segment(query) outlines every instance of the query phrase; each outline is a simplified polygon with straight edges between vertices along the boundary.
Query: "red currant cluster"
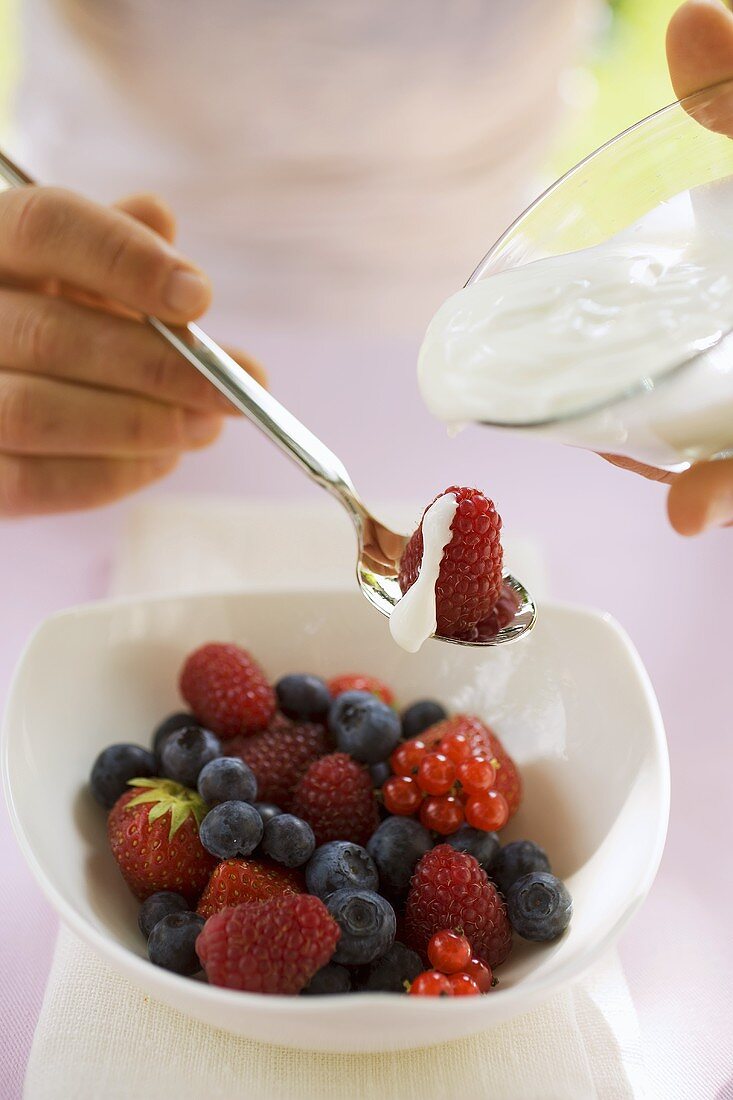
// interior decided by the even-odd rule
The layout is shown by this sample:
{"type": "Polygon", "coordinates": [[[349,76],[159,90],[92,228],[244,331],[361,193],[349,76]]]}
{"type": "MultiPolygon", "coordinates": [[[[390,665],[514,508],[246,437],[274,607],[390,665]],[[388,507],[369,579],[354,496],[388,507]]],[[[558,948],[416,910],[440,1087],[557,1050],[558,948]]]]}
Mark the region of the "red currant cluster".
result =
{"type": "Polygon", "coordinates": [[[416,977],[409,987],[409,994],[420,996],[468,996],[488,993],[494,983],[491,969],[473,954],[469,941],[460,931],[444,930],[434,934],[428,944],[427,952],[429,960],[434,969],[423,972],[416,977]]]}
{"type": "Polygon", "coordinates": [[[425,827],[442,835],[449,835],[457,831],[465,821],[474,828],[485,831],[500,830],[509,818],[509,807],[503,795],[494,789],[498,762],[474,753],[466,736],[457,732],[449,732],[431,752],[421,739],[413,739],[398,746],[389,758],[393,774],[382,786],[383,803],[390,813],[401,816],[411,816],[419,812],[420,820],[425,827]]]}

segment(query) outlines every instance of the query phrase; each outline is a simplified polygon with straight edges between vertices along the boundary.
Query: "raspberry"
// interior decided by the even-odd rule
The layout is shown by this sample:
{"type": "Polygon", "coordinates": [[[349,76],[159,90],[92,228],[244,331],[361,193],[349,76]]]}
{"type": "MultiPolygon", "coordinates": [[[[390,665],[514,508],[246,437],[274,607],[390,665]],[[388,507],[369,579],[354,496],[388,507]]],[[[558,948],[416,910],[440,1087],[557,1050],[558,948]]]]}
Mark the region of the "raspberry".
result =
{"type": "Polygon", "coordinates": [[[423,792],[433,795],[442,795],[447,794],[454,782],[456,773],[455,765],[452,760],[438,752],[431,752],[422,757],[418,767],[417,782],[423,792]]]}
{"type": "Polygon", "coordinates": [[[446,836],[456,832],[464,822],[464,811],[459,801],[454,796],[444,796],[442,797],[429,797],[424,800],[420,809],[420,821],[425,828],[446,836]]]}
{"type": "Polygon", "coordinates": [[[504,962],[511,950],[512,934],[503,900],[474,857],[457,851],[447,844],[441,844],[426,853],[417,864],[412,880],[405,911],[406,942],[425,957],[429,940],[436,932],[449,928],[461,928],[476,955],[493,969],[504,962]]]}
{"type": "Polygon", "coordinates": [[[507,802],[499,791],[489,790],[471,796],[466,803],[464,809],[466,820],[471,827],[488,832],[498,831],[506,825],[509,815],[507,802]]]}
{"type": "Polygon", "coordinates": [[[449,978],[434,969],[433,971],[425,971],[418,975],[410,985],[409,994],[416,996],[437,996],[444,997],[453,995],[453,991],[449,978]]]}
{"type": "Polygon", "coordinates": [[[505,749],[502,743],[490,727],[475,716],[456,715],[435,725],[421,734],[420,739],[431,749],[436,748],[442,740],[450,735],[461,734],[468,740],[473,754],[487,757],[496,761],[498,766],[493,789],[501,793],[506,798],[510,819],[519,807],[522,797],[522,783],[520,774],[516,765],[505,749]]]}
{"type": "Polygon", "coordinates": [[[257,780],[258,798],[262,801],[271,802],[290,812],[293,793],[298,782],[311,763],[328,751],[328,738],[323,726],[316,723],[291,720],[277,713],[267,729],[248,737],[238,737],[226,742],[226,753],[240,758],[251,768],[257,780]]]}
{"type": "Polygon", "coordinates": [[[233,644],[211,643],[201,647],[188,656],[180,676],[180,690],[199,722],[222,738],[231,738],[239,734],[253,733],[266,727],[275,712],[275,695],[261,668],[248,652],[233,644]]]}
{"type": "Polygon", "coordinates": [[[427,952],[430,963],[437,970],[445,974],[452,974],[465,970],[472,957],[471,945],[463,934],[450,930],[443,930],[434,934],[428,943],[427,952]]]}
{"type": "MultiPolygon", "coordinates": [[[[458,502],[457,510],[451,525],[452,538],[444,550],[435,590],[436,602],[437,633],[447,637],[459,637],[473,630],[483,620],[490,616],[501,594],[503,555],[500,541],[501,519],[492,502],[476,489],[452,486],[439,496],[453,494],[458,502]]],[[[419,573],[423,554],[422,522],[409,541],[400,561],[399,583],[403,595],[413,585],[419,573]]]]}
{"type": "Polygon", "coordinates": [[[392,706],[396,698],[391,688],[382,681],[372,676],[354,673],[346,673],[332,678],[328,683],[328,688],[333,699],[348,691],[359,691],[371,693],[380,698],[385,704],[392,706]]]}
{"type": "Polygon", "coordinates": [[[392,814],[400,816],[409,816],[413,814],[419,809],[422,799],[422,793],[416,782],[411,776],[395,775],[388,779],[383,786],[382,793],[385,808],[392,814]]]}
{"type": "Polygon", "coordinates": [[[227,907],[233,907],[246,902],[252,903],[267,900],[273,897],[304,892],[304,881],[300,873],[259,860],[231,859],[220,863],[216,866],[201,896],[197,909],[199,915],[207,918],[227,907]]]}
{"type": "Polygon", "coordinates": [[[335,753],[321,758],[310,765],[295,789],[292,812],[310,824],[320,845],[332,840],[346,840],[364,846],[379,824],[379,816],[369,771],[344,753],[335,753]]]}
{"type": "Polygon", "coordinates": [[[261,993],[295,995],[303,989],[318,970],[330,961],[340,936],[339,928],[320,899],[307,895],[280,897],[261,902],[228,908],[210,918],[197,938],[196,950],[210,983],[228,988],[261,993]]]}

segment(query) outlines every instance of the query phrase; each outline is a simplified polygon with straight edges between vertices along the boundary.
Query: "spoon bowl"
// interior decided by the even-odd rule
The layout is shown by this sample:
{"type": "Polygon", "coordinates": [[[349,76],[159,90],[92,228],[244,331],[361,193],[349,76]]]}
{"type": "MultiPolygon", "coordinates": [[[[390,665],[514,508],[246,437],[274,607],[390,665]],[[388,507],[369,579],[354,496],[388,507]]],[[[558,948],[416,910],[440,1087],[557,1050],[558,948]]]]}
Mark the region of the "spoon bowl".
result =
{"type": "MultiPolygon", "coordinates": [[[[359,551],[357,563],[357,579],[363,595],[382,614],[389,617],[395,605],[402,595],[398,580],[399,562],[407,542],[407,537],[394,532],[380,523],[365,510],[357,523],[359,551]]],[[[516,640],[532,628],[536,620],[536,607],[528,590],[515,576],[504,571],[504,592],[510,592],[517,609],[511,621],[489,636],[469,641],[465,639],[435,635],[439,640],[459,645],[474,646],[493,646],[516,640]]]]}

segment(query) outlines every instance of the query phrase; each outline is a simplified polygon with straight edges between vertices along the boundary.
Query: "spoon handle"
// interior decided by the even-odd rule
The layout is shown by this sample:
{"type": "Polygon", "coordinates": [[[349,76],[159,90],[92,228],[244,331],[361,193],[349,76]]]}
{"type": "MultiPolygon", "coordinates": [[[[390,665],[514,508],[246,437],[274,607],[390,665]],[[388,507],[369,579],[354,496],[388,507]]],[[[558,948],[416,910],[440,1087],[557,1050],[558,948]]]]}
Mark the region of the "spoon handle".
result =
{"type": "Polygon", "coordinates": [[[351,512],[362,510],[351,479],[343,464],[323,443],[216,343],[193,323],[182,329],[172,329],[155,317],[147,317],[148,323],[170,344],[191,363],[241,411],[290,457],[296,461],[313,480],[339,497],[351,512]]]}
{"type": "MultiPolygon", "coordinates": [[[[351,479],[342,462],[312,433],[274,398],[213,340],[194,324],[175,330],[155,317],[150,316],[145,319],[161,336],[196,368],[293,460],[297,462],[312,479],[338,497],[355,519],[364,517],[364,510],[351,479]]],[[[27,186],[35,182],[0,150],[0,178],[10,187],[27,186]]]]}

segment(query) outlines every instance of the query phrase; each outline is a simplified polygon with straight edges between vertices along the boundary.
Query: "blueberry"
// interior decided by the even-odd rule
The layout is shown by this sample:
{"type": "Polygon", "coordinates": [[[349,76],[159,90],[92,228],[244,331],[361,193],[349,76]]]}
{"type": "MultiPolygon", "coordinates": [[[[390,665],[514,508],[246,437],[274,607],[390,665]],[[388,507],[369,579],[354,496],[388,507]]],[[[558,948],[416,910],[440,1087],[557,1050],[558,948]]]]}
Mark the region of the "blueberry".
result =
{"type": "Polygon", "coordinates": [[[553,940],[560,936],[570,923],[572,912],[572,898],[563,882],[550,873],[541,871],[527,874],[515,881],[507,895],[507,913],[513,929],[524,939],[535,941],[553,940]]]}
{"type": "Polygon", "coordinates": [[[205,764],[221,755],[221,744],[213,733],[199,726],[191,725],[172,732],[164,742],[161,755],[162,772],[165,776],[190,788],[195,787],[200,773],[205,764]]]}
{"type": "Polygon", "coordinates": [[[272,818],[283,813],[283,812],[276,804],[265,802],[255,802],[254,805],[259,812],[264,826],[272,818]]]}
{"type": "Polygon", "coordinates": [[[137,745],[125,743],[118,743],[110,746],[102,751],[95,760],[90,776],[90,785],[92,796],[106,809],[111,809],[119,797],[128,789],[127,784],[130,779],[156,776],[157,766],[155,758],[151,752],[137,745]]]}
{"type": "Polygon", "coordinates": [[[350,691],[342,694],[332,703],[328,716],[329,729],[336,739],[338,750],[347,753],[360,763],[373,764],[386,760],[401,739],[401,723],[395,711],[375,696],[366,692],[350,691]]]}
{"type": "Polygon", "coordinates": [[[262,846],[263,853],[272,859],[288,867],[302,866],[311,858],[316,846],[315,837],[312,829],[305,821],[291,814],[283,813],[270,818],[265,825],[262,846]]]}
{"type": "Polygon", "coordinates": [[[305,674],[291,674],[283,677],[275,685],[275,692],[280,710],[289,718],[313,721],[325,718],[333,699],[324,680],[317,676],[305,674]]]}
{"type": "Polygon", "coordinates": [[[305,875],[308,892],[322,898],[340,889],[347,888],[377,890],[379,885],[379,877],[376,865],[366,849],[352,842],[337,840],[322,845],[315,851],[306,868],[305,875]]]}
{"type": "Polygon", "coordinates": [[[263,823],[259,813],[251,804],[241,801],[227,801],[219,804],[209,811],[202,821],[199,832],[201,843],[212,854],[222,860],[250,855],[261,841],[263,834],[263,823]]]}
{"type": "Polygon", "coordinates": [[[544,850],[531,841],[523,840],[509,843],[499,850],[491,867],[490,876],[502,893],[506,897],[513,884],[521,877],[535,871],[550,872],[551,868],[549,860],[544,850]]]}
{"type": "Polygon", "coordinates": [[[375,788],[381,788],[386,781],[392,774],[392,770],[388,762],[384,761],[373,765],[369,769],[375,788]]]}
{"type": "Polygon", "coordinates": [[[204,925],[204,919],[193,912],[170,913],[157,922],[151,932],[148,941],[148,953],[151,963],[182,975],[193,975],[202,968],[195,950],[196,939],[204,925]]]}
{"type": "Polygon", "coordinates": [[[424,968],[421,958],[417,953],[399,942],[395,942],[385,954],[373,962],[360,977],[358,984],[359,991],[372,992],[386,992],[405,993],[405,982],[412,982],[424,968]]]}
{"type": "Polygon", "coordinates": [[[324,900],[328,911],[340,927],[341,935],[332,961],[350,966],[357,966],[371,962],[388,951],[394,940],[396,929],[396,918],[393,908],[386,899],[374,891],[364,890],[340,889],[324,900]]]}
{"type": "Polygon", "coordinates": [[[156,728],[153,733],[152,742],[152,750],[159,762],[160,761],[163,745],[171,733],[190,725],[198,725],[195,716],[189,712],[177,712],[164,719],[156,728]]]}
{"type": "Polygon", "coordinates": [[[333,963],[329,963],[320,969],[313,977],[303,991],[303,995],[324,995],[348,993],[351,989],[351,979],[349,971],[344,967],[333,963]]]}
{"type": "Polygon", "coordinates": [[[368,841],[367,848],[378,868],[382,892],[395,899],[401,899],[406,895],[416,863],[433,845],[429,832],[418,822],[412,818],[392,816],[382,822],[368,841]]]}
{"type": "Polygon", "coordinates": [[[484,869],[488,871],[500,849],[500,842],[497,833],[479,830],[463,824],[455,833],[445,837],[445,842],[457,850],[472,855],[484,869]]]}
{"type": "Polygon", "coordinates": [[[160,891],[153,894],[142,903],[138,915],[138,924],[141,932],[147,939],[155,925],[164,917],[174,913],[187,912],[190,906],[181,895],[173,892],[160,891]]]}
{"type": "Polygon", "coordinates": [[[432,700],[427,699],[414,702],[402,712],[402,725],[403,737],[407,739],[417,736],[432,726],[447,718],[447,712],[440,704],[432,700]]]}
{"type": "Polygon", "coordinates": [[[219,757],[209,761],[202,769],[198,778],[198,792],[206,803],[211,806],[227,801],[235,801],[254,802],[257,794],[257,780],[250,767],[237,757],[219,757]]]}

